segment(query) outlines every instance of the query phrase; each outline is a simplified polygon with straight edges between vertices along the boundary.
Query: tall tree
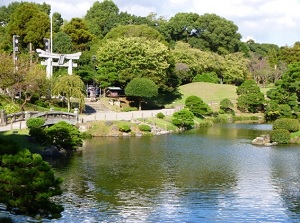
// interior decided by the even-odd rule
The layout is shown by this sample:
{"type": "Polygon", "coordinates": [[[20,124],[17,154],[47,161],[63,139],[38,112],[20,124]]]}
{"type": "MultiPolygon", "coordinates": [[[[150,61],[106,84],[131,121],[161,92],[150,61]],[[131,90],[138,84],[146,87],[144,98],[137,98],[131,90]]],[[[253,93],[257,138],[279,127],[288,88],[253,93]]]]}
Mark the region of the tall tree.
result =
{"type": "Polygon", "coordinates": [[[169,33],[169,35],[173,41],[182,41],[189,42],[189,38],[193,36],[195,34],[192,32],[196,31],[196,29],[195,22],[199,19],[199,15],[195,13],[177,13],[175,16],[170,19],[166,25],[169,33]]]}
{"type": "Polygon", "coordinates": [[[94,2],[93,6],[88,10],[86,16],[85,14],[85,19],[87,22],[89,29],[90,32],[100,38],[102,38],[115,26],[117,22],[117,18],[119,11],[119,9],[115,3],[111,0],[105,0],[101,2],[98,1],[94,2]]]}
{"type": "Polygon", "coordinates": [[[232,22],[215,14],[205,14],[200,16],[194,24],[195,28],[196,35],[193,35],[189,42],[193,47],[199,48],[203,50],[207,50],[221,54],[226,54],[238,52],[240,48],[241,40],[241,35],[238,31],[238,27],[232,22]]]}
{"type": "Polygon", "coordinates": [[[292,47],[285,46],[280,49],[280,59],[285,62],[285,63],[289,65],[289,64],[296,63],[300,62],[300,42],[296,42],[292,47]]]}
{"type": "Polygon", "coordinates": [[[141,110],[141,103],[143,98],[150,98],[156,96],[158,93],[158,89],[155,83],[151,80],[147,78],[135,78],[129,82],[125,89],[125,93],[128,97],[129,96],[137,97],[139,102],[139,110],[141,110]]]}
{"type": "Polygon", "coordinates": [[[58,78],[54,84],[54,86],[51,92],[55,95],[61,95],[65,97],[67,101],[68,108],[68,112],[70,112],[71,108],[71,98],[74,98],[78,100],[81,108],[84,103],[85,91],[85,87],[84,83],[80,78],[78,75],[63,75],[65,76],[58,77],[58,78]]]}
{"type": "Polygon", "coordinates": [[[54,33],[58,33],[60,30],[63,24],[63,18],[62,18],[60,13],[56,12],[55,11],[52,15],[53,27],[53,31],[54,33]]]}
{"type": "Polygon", "coordinates": [[[166,90],[171,91],[177,87],[177,83],[170,71],[174,63],[167,46],[155,40],[149,40],[142,38],[133,37],[124,39],[108,40],[101,44],[97,53],[97,67],[99,71],[107,62],[111,61],[118,72],[119,80],[121,87],[125,87],[129,81],[136,77],[146,77],[152,80],[159,86],[160,90],[166,90]]]}
{"type": "Polygon", "coordinates": [[[83,19],[77,18],[72,18],[70,22],[69,22],[63,26],[62,31],[71,37],[74,51],[78,50],[83,51],[87,49],[88,49],[88,43],[92,41],[93,39],[93,35],[89,32],[85,23],[83,19]]]}
{"type": "Polygon", "coordinates": [[[69,54],[73,52],[72,39],[69,35],[63,32],[59,32],[55,34],[53,40],[53,52],[58,53],[65,54],[69,54]]]}
{"type": "Polygon", "coordinates": [[[93,76],[93,80],[103,89],[104,95],[105,97],[105,94],[107,87],[112,86],[117,86],[119,85],[119,81],[118,74],[117,70],[112,61],[107,61],[106,63],[102,63],[104,64],[98,69],[96,74],[93,76]]]}
{"type": "Polygon", "coordinates": [[[49,36],[50,26],[50,20],[47,14],[40,9],[37,4],[31,3],[27,3],[20,4],[14,11],[11,16],[10,21],[8,25],[8,32],[11,36],[15,34],[20,36],[20,41],[19,45],[25,49],[29,43],[33,44],[34,48],[43,47],[43,38],[49,36]]]}

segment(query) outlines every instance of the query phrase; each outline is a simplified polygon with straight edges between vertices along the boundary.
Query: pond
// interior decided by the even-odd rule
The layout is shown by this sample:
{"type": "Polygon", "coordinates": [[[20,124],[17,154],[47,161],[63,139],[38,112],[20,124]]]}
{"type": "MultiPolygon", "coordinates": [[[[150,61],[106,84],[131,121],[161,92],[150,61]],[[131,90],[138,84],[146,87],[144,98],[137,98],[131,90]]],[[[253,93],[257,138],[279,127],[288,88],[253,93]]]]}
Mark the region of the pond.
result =
{"type": "MultiPolygon", "coordinates": [[[[300,222],[300,146],[295,145],[291,146],[261,147],[251,145],[252,139],[270,130],[272,126],[264,124],[220,124],[209,128],[195,129],[183,133],[150,137],[130,137],[126,138],[109,137],[95,138],[85,141],[83,150],[69,159],[51,161],[57,175],[64,178],[63,188],[64,194],[55,199],[64,205],[65,209],[60,219],[52,220],[45,220],[44,222],[151,222],[300,222]]],[[[13,216],[15,222],[29,221],[27,217],[21,216],[13,216]]]]}

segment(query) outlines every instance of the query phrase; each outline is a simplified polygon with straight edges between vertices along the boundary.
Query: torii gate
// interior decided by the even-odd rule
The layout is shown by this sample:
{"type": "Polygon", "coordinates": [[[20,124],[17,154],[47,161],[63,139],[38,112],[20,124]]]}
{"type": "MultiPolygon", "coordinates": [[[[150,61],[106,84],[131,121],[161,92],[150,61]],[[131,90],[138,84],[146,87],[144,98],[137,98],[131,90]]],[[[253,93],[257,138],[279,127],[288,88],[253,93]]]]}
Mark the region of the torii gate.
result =
{"type": "Polygon", "coordinates": [[[47,66],[46,69],[47,78],[50,79],[52,76],[52,67],[55,66],[68,67],[68,74],[71,75],[72,75],[72,69],[73,67],[77,67],[77,63],[73,63],[73,60],[77,59],[81,56],[81,52],[76,53],[72,54],[62,54],[52,53],[39,49],[36,50],[39,55],[39,57],[47,58],[47,60],[46,61],[42,61],[41,64],[47,66]],[[53,62],[53,59],[57,59],[57,62],[53,62]],[[69,61],[65,63],[64,64],[65,59],[69,61]]]}

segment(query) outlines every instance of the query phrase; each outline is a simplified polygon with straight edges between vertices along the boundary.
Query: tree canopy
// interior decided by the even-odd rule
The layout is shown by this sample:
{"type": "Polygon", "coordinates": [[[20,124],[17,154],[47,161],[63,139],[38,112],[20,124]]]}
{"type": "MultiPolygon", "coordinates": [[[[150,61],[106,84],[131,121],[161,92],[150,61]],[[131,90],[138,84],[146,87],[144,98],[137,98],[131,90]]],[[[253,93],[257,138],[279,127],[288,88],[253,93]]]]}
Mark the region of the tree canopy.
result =
{"type": "Polygon", "coordinates": [[[167,46],[155,40],[148,40],[144,38],[131,37],[124,39],[108,40],[101,44],[97,53],[97,63],[96,65],[98,70],[102,69],[110,61],[118,72],[119,84],[124,88],[130,80],[136,77],[145,77],[151,80],[162,90],[168,90],[173,89],[177,86],[171,81],[172,75],[169,70],[173,66],[171,57],[167,46]]]}
{"type": "Polygon", "coordinates": [[[141,102],[142,98],[150,98],[156,96],[158,93],[158,89],[155,83],[151,80],[147,78],[135,78],[129,82],[125,89],[125,93],[127,96],[131,96],[136,97],[139,99],[139,110],[141,110],[141,102]]]}

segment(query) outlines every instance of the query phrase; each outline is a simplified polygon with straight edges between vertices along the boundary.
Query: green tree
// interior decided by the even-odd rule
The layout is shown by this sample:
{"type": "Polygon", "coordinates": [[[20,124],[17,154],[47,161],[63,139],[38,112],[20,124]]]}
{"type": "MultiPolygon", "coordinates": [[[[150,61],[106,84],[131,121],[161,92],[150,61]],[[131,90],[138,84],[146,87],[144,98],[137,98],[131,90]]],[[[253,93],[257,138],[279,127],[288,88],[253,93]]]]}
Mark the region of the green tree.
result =
{"type": "MultiPolygon", "coordinates": [[[[63,24],[63,18],[62,18],[60,13],[56,12],[55,11],[52,15],[53,27],[53,32],[56,33],[60,32],[60,30],[63,24]]],[[[55,42],[54,40],[53,42],[55,42]]]]}
{"type": "Polygon", "coordinates": [[[61,121],[45,129],[45,133],[48,140],[48,143],[56,146],[59,148],[61,148],[69,150],[74,150],[78,148],[78,147],[82,145],[82,137],[80,131],[74,126],[64,121],[61,121]]]}
{"type": "Polygon", "coordinates": [[[300,61],[300,42],[298,41],[297,43],[296,41],[292,47],[289,47],[287,46],[280,48],[280,56],[279,56],[281,60],[285,62],[286,64],[299,63],[300,61]]]}
{"type": "Polygon", "coordinates": [[[63,54],[69,54],[73,52],[72,39],[69,35],[63,32],[59,32],[55,34],[53,40],[53,52],[63,54]]]}
{"type": "Polygon", "coordinates": [[[155,29],[146,25],[124,25],[122,26],[118,26],[114,28],[111,29],[109,33],[108,32],[104,39],[116,39],[120,38],[139,37],[143,37],[149,40],[156,40],[163,43],[167,45],[166,41],[164,39],[163,35],[160,33],[155,29]]]}
{"type": "Polygon", "coordinates": [[[238,31],[238,27],[231,21],[225,19],[215,14],[210,14],[206,13],[206,14],[200,16],[194,24],[196,35],[193,35],[189,40],[189,42],[193,47],[214,52],[222,55],[232,53],[238,52],[240,48],[241,43],[240,38],[241,40],[241,35],[238,31]]]}
{"type": "Polygon", "coordinates": [[[193,127],[194,123],[194,115],[190,110],[186,109],[183,109],[179,111],[174,113],[172,117],[172,123],[178,127],[185,129],[189,129],[193,127]]]}
{"type": "Polygon", "coordinates": [[[227,98],[223,99],[220,103],[220,109],[223,111],[227,114],[234,114],[234,104],[227,98]]]}
{"type": "Polygon", "coordinates": [[[176,88],[178,84],[175,79],[172,71],[174,63],[172,56],[170,54],[168,47],[161,43],[155,40],[148,40],[144,38],[132,37],[132,38],[109,40],[102,42],[96,55],[97,57],[97,69],[99,70],[103,67],[105,67],[108,61],[112,61],[118,73],[120,86],[124,88],[129,81],[136,77],[145,77],[155,82],[159,89],[165,91],[170,91],[170,92],[176,88]]]}
{"type": "Polygon", "coordinates": [[[261,111],[264,111],[264,104],[265,102],[264,95],[260,90],[260,89],[254,80],[247,80],[237,88],[237,93],[238,97],[237,102],[237,106],[240,111],[253,113],[261,111]]]}
{"type": "Polygon", "coordinates": [[[105,63],[96,71],[98,72],[94,75],[93,79],[102,89],[103,87],[104,95],[108,86],[116,86],[118,85],[118,81],[119,79],[117,70],[115,67],[113,62],[111,61],[109,61],[105,63]]]}
{"type": "Polygon", "coordinates": [[[141,103],[143,98],[150,98],[156,96],[158,93],[158,89],[156,85],[152,80],[145,78],[134,78],[133,80],[129,82],[125,89],[125,93],[127,96],[131,96],[136,97],[139,99],[139,110],[141,110],[141,103]]]}
{"type": "Polygon", "coordinates": [[[190,110],[195,116],[200,117],[202,117],[213,114],[212,113],[212,109],[208,106],[208,104],[203,101],[200,97],[196,96],[189,96],[185,101],[185,108],[190,110]]]}
{"type": "Polygon", "coordinates": [[[300,63],[289,64],[287,71],[283,75],[281,79],[275,82],[276,88],[271,89],[267,92],[267,96],[270,100],[268,103],[267,109],[265,113],[266,117],[270,118],[283,117],[289,117],[293,116],[297,117],[299,111],[300,89],[300,63]]]}
{"type": "Polygon", "coordinates": [[[60,178],[56,178],[49,164],[43,160],[41,156],[37,154],[31,154],[29,150],[21,149],[15,144],[13,142],[0,139],[0,203],[5,204],[8,211],[17,211],[17,212],[32,216],[39,214],[44,217],[48,217],[51,215],[55,217],[59,217],[59,214],[64,210],[62,206],[54,203],[50,198],[54,196],[59,195],[62,193],[60,186],[62,181],[60,178]]]}
{"type": "Polygon", "coordinates": [[[103,38],[117,23],[117,19],[119,11],[119,9],[115,3],[113,1],[109,0],[105,0],[101,2],[98,1],[94,2],[93,6],[88,10],[86,16],[85,14],[85,19],[87,22],[89,30],[91,33],[99,38],[103,38]]]}
{"type": "Polygon", "coordinates": [[[197,28],[195,24],[195,22],[199,19],[199,15],[196,13],[178,13],[168,21],[166,25],[167,27],[168,35],[170,36],[171,40],[176,42],[179,41],[189,42],[189,38],[193,36],[191,32],[197,28]]]}
{"type": "Polygon", "coordinates": [[[72,18],[71,21],[66,24],[62,27],[62,31],[72,38],[73,50],[75,51],[80,50],[78,51],[83,51],[87,49],[88,49],[88,43],[89,43],[93,40],[94,36],[89,32],[86,24],[84,20],[79,18],[72,18]]]}
{"type": "Polygon", "coordinates": [[[26,48],[29,43],[32,43],[34,48],[38,48],[43,46],[43,38],[49,36],[50,28],[50,20],[47,14],[43,11],[41,9],[37,4],[33,3],[26,3],[21,4],[13,11],[10,21],[8,25],[8,32],[11,36],[15,34],[20,36],[20,48],[26,48]]]}
{"type": "Polygon", "coordinates": [[[84,103],[85,91],[85,87],[84,83],[80,78],[78,75],[65,75],[63,76],[58,78],[54,84],[54,86],[51,92],[55,95],[61,95],[65,97],[67,101],[68,108],[68,112],[70,112],[71,108],[71,98],[76,98],[79,100],[80,108],[84,103]]]}

